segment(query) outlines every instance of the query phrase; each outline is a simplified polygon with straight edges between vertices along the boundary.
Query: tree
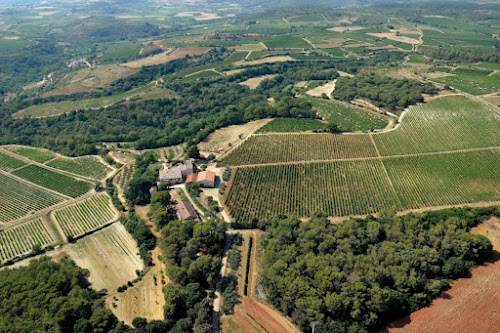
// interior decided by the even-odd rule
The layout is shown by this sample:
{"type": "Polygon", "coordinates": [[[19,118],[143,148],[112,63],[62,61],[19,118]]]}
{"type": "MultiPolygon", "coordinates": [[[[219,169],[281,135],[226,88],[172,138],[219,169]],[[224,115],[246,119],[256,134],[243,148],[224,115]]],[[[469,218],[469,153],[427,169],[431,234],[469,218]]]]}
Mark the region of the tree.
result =
{"type": "Polygon", "coordinates": [[[199,159],[200,158],[200,154],[197,145],[193,143],[191,143],[187,146],[186,151],[186,157],[189,158],[199,159]]]}
{"type": "Polygon", "coordinates": [[[138,178],[133,178],[129,183],[127,194],[128,199],[132,201],[133,204],[141,205],[146,204],[150,202],[150,196],[149,189],[156,183],[145,177],[140,177],[138,178]]]}

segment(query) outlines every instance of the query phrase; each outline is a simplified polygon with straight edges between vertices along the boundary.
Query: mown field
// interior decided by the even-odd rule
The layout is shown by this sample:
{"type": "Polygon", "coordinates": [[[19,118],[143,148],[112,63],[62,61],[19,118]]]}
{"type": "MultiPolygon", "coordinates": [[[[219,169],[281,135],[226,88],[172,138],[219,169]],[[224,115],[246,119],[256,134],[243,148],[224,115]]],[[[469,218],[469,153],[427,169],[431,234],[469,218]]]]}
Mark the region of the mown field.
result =
{"type": "Polygon", "coordinates": [[[17,176],[33,183],[58,192],[73,198],[75,198],[89,191],[94,185],[90,183],[82,181],[76,179],[50,170],[32,164],[13,172],[13,174],[17,176]]]}
{"type": "Polygon", "coordinates": [[[38,211],[54,205],[63,201],[63,198],[54,194],[26,184],[8,176],[0,174],[0,223],[4,223],[38,211]]]}
{"type": "Polygon", "coordinates": [[[109,293],[115,292],[117,287],[123,285],[137,277],[136,270],[142,270],[144,266],[142,261],[138,254],[139,250],[136,242],[120,223],[115,223],[108,227],[82,239],[66,247],[65,251],[77,265],[90,271],[90,275],[89,280],[95,290],[107,289],[109,293]]]}
{"type": "Polygon", "coordinates": [[[37,219],[5,230],[0,231],[0,263],[4,263],[17,257],[28,254],[33,251],[34,247],[37,246],[43,248],[51,244],[55,241],[49,232],[41,219],[37,219]]]}
{"type": "Polygon", "coordinates": [[[85,157],[73,158],[73,159],[61,157],[47,163],[48,166],[65,171],[78,175],[83,176],[89,177],[98,180],[105,178],[107,174],[111,169],[102,163],[97,157],[93,156],[87,156],[85,157]]]}
{"type": "Polygon", "coordinates": [[[344,135],[322,134],[265,134],[251,136],[218,164],[233,166],[251,164],[258,164],[303,161],[326,160],[349,158],[374,157],[377,156],[375,148],[368,135],[344,135]]]}
{"type": "Polygon", "coordinates": [[[338,124],[342,130],[355,131],[368,131],[376,129],[384,129],[389,123],[388,118],[378,114],[367,111],[355,106],[344,103],[313,98],[308,98],[308,100],[312,105],[314,110],[323,117],[330,123],[338,124]]]}
{"type": "Polygon", "coordinates": [[[484,106],[463,96],[449,96],[433,100],[425,104],[412,107],[404,117],[399,128],[393,131],[386,133],[372,134],[381,155],[390,155],[418,153],[495,146],[500,146],[500,116],[484,106]]]}
{"type": "Polygon", "coordinates": [[[66,237],[77,237],[85,234],[110,222],[115,218],[117,214],[113,208],[109,197],[105,194],[99,194],[97,195],[75,204],[55,211],[53,214],[53,218],[58,224],[66,237]]]}

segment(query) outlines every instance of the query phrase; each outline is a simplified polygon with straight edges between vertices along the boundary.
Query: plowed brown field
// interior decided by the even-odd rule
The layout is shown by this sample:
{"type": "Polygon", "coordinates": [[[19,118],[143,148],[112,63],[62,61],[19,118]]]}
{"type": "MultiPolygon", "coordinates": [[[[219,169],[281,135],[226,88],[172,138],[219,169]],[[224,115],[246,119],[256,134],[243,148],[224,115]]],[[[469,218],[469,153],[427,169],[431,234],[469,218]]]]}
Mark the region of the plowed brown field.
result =
{"type": "Polygon", "coordinates": [[[494,247],[495,253],[491,259],[483,265],[477,267],[472,270],[470,278],[459,279],[451,288],[429,306],[413,313],[409,316],[401,319],[388,326],[383,332],[414,333],[426,332],[439,333],[460,333],[464,332],[471,333],[489,333],[500,332],[500,222],[498,218],[493,218],[470,230],[471,233],[484,235],[490,239],[494,247]]]}

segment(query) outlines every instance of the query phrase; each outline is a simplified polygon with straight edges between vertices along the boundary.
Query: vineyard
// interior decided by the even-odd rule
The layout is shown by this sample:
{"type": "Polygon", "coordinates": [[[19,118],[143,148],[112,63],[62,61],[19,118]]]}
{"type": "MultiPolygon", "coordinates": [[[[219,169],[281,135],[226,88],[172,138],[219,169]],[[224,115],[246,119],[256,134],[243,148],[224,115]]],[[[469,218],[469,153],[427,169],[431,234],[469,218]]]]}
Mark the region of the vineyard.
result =
{"type": "Polygon", "coordinates": [[[7,222],[54,205],[63,201],[62,197],[57,196],[51,193],[18,181],[8,176],[0,174],[0,223],[7,222]]]}
{"type": "Polygon", "coordinates": [[[63,158],[61,157],[47,163],[47,165],[54,168],[72,173],[78,175],[92,178],[98,180],[105,178],[107,174],[111,169],[99,161],[98,157],[92,156],[85,156],[87,157],[71,158],[63,158]]]}
{"type": "Polygon", "coordinates": [[[52,215],[61,228],[65,236],[78,237],[96,229],[112,221],[116,217],[116,213],[112,206],[109,197],[105,194],[99,194],[90,198],[70,206],[57,210],[52,215]]]}
{"type": "Polygon", "coordinates": [[[230,166],[301,161],[316,161],[352,158],[373,157],[377,156],[375,148],[368,135],[343,135],[321,134],[270,134],[268,135],[255,135],[250,137],[219,163],[221,166],[230,166]]]}
{"type": "Polygon", "coordinates": [[[479,103],[473,101],[463,96],[450,96],[433,100],[425,104],[412,107],[404,117],[399,128],[388,133],[372,134],[381,155],[391,155],[441,151],[492,146],[500,146],[500,116],[479,103]]]}
{"type": "Polygon", "coordinates": [[[25,157],[29,159],[40,163],[44,163],[56,157],[56,154],[50,151],[44,149],[24,147],[19,147],[15,146],[13,147],[7,147],[8,150],[25,157]]]}
{"type": "Polygon", "coordinates": [[[130,180],[133,175],[135,167],[135,163],[131,163],[125,166],[124,166],[122,170],[115,176],[114,180],[116,185],[118,186],[123,190],[125,190],[130,180]]]}
{"type": "Polygon", "coordinates": [[[58,192],[71,197],[75,198],[89,191],[93,186],[93,184],[75,179],[65,175],[34,165],[28,165],[28,166],[13,172],[14,175],[27,180],[33,183],[58,192]]]}
{"type": "Polygon", "coordinates": [[[17,169],[25,165],[26,165],[26,163],[9,155],[5,154],[0,151],[0,170],[1,170],[9,172],[13,170],[17,169]]]}
{"type": "Polygon", "coordinates": [[[373,213],[385,208],[395,207],[400,208],[399,202],[384,171],[379,159],[368,159],[367,160],[323,162],[292,165],[265,166],[238,168],[235,173],[232,185],[226,197],[225,204],[236,221],[249,221],[255,218],[265,220],[280,214],[295,214],[299,216],[308,216],[315,211],[322,210],[326,212],[331,216],[341,216],[373,213]]]}
{"type": "Polygon", "coordinates": [[[36,219],[20,225],[10,228],[6,230],[0,231],[0,261],[2,264],[17,257],[28,254],[33,251],[34,247],[37,245],[42,248],[54,242],[54,240],[48,231],[45,225],[41,219],[36,219]]]}
{"type": "Polygon", "coordinates": [[[479,151],[421,156],[413,156],[383,159],[383,162],[404,208],[410,209],[440,205],[463,204],[475,202],[500,201],[500,175],[499,170],[500,150],[479,151]]]}

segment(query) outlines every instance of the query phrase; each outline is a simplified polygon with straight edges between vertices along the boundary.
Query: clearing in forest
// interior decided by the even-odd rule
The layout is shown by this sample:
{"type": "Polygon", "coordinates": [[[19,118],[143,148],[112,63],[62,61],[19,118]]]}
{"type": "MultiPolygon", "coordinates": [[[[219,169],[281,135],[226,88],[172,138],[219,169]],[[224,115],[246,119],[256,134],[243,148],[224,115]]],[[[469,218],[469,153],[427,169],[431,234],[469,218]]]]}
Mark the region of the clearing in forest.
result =
{"type": "Polygon", "coordinates": [[[498,308],[500,301],[500,222],[498,218],[492,218],[471,229],[471,233],[486,236],[493,243],[494,254],[489,261],[472,269],[470,277],[458,280],[445,292],[428,306],[390,324],[383,332],[400,333],[408,333],[431,332],[438,333],[473,332],[497,332],[500,319],[500,312],[498,308]]]}
{"type": "Polygon", "coordinates": [[[245,85],[249,87],[251,89],[255,89],[259,86],[261,82],[267,79],[271,79],[275,77],[277,75],[273,74],[269,74],[271,75],[266,75],[255,77],[250,78],[240,83],[241,85],[245,85]]]}
{"type": "Polygon", "coordinates": [[[214,132],[208,136],[205,140],[201,142],[198,146],[201,151],[216,152],[224,151],[233,146],[253,133],[261,127],[271,121],[271,119],[264,119],[260,120],[252,121],[242,125],[233,125],[219,129],[214,132]]]}
{"type": "Polygon", "coordinates": [[[138,69],[144,66],[149,66],[162,64],[177,59],[183,58],[187,56],[195,56],[200,55],[206,53],[213,48],[208,47],[194,46],[185,47],[179,48],[169,52],[163,52],[159,54],[125,63],[123,66],[130,68],[136,68],[138,69]]]}
{"type": "Polygon", "coordinates": [[[77,265],[90,271],[90,276],[89,280],[95,290],[107,289],[110,292],[115,292],[118,286],[122,286],[128,282],[134,280],[137,276],[136,271],[144,269],[144,263],[138,255],[139,250],[136,242],[120,223],[115,223],[104,229],[75,242],[74,244],[68,244],[65,251],[77,265]]]}

